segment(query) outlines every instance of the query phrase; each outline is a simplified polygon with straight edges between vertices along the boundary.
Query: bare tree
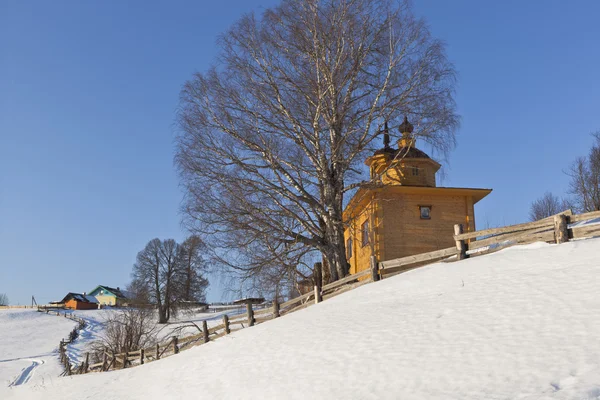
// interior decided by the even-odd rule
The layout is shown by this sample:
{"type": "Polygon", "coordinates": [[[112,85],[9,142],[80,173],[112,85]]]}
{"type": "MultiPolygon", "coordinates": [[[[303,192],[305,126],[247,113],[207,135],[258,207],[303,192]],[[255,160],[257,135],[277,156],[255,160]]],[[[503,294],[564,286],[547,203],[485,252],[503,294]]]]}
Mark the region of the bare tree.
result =
{"type": "Polygon", "coordinates": [[[570,208],[568,203],[554,195],[550,192],[546,192],[543,196],[533,202],[530,207],[529,217],[531,221],[535,221],[543,219],[547,217],[557,214],[570,208]]]}
{"type": "Polygon", "coordinates": [[[119,354],[128,351],[134,351],[154,345],[156,343],[157,327],[154,321],[156,312],[152,309],[136,308],[127,308],[107,314],[107,319],[103,322],[104,329],[101,333],[98,339],[91,343],[89,348],[93,361],[97,362],[101,362],[104,352],[119,354]]]}
{"type": "Polygon", "coordinates": [[[138,253],[136,261],[133,267],[132,278],[141,288],[147,291],[150,300],[157,306],[159,319],[159,323],[166,323],[170,319],[171,315],[176,313],[176,292],[177,274],[180,272],[177,260],[177,255],[179,251],[179,246],[174,239],[161,240],[157,239],[152,239],[143,250],[138,253]]]}
{"type": "Polygon", "coordinates": [[[203,275],[207,268],[205,257],[206,247],[199,236],[193,235],[185,240],[179,247],[178,260],[180,272],[176,278],[176,293],[178,301],[195,302],[205,302],[206,292],[209,282],[203,275]]]}
{"type": "Polygon", "coordinates": [[[126,290],[128,295],[128,303],[132,306],[138,307],[150,305],[152,303],[149,286],[145,282],[140,279],[134,278],[127,286],[126,290]]]}
{"type": "Polygon", "coordinates": [[[600,131],[592,134],[595,138],[595,143],[590,150],[587,157],[579,157],[571,166],[567,173],[571,178],[569,193],[573,196],[573,200],[579,212],[600,211],[600,131]]]}
{"type": "Polygon", "coordinates": [[[8,296],[4,293],[0,293],[0,306],[5,306],[9,305],[9,301],[8,296]]]}
{"type": "Polygon", "coordinates": [[[261,18],[245,15],[220,39],[221,53],[216,66],[188,81],[182,91],[178,119],[181,130],[178,140],[176,163],[186,190],[186,222],[198,232],[204,233],[216,255],[250,274],[257,272],[276,261],[295,262],[302,256],[312,256],[306,249],[319,251],[330,270],[331,281],[348,274],[344,237],[343,207],[345,194],[369,182],[361,178],[363,157],[375,148],[371,145],[384,121],[399,121],[406,114],[417,127],[416,137],[425,141],[445,155],[455,144],[455,132],[458,122],[453,99],[455,71],[446,58],[444,45],[432,37],[424,21],[413,16],[409,3],[384,0],[287,0],[277,7],[265,10],[261,18]],[[245,250],[263,247],[262,260],[245,250]],[[240,248],[249,257],[240,257],[240,248]]]}

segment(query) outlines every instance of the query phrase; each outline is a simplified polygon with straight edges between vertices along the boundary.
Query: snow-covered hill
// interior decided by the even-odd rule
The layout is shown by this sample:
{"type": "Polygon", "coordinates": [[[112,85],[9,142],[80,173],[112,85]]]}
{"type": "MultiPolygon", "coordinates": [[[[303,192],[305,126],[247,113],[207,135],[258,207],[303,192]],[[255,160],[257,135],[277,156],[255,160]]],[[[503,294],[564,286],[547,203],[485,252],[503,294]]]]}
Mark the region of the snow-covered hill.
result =
{"type": "Polygon", "coordinates": [[[69,319],[43,314],[31,309],[7,309],[0,311],[0,400],[3,388],[13,385],[43,383],[57,379],[62,370],[58,357],[57,348],[61,339],[67,337],[69,332],[75,327],[76,323],[69,319]]]}
{"type": "Polygon", "coordinates": [[[508,249],[494,254],[450,264],[431,265],[380,282],[369,284],[293,314],[233,334],[162,360],[126,370],[77,376],[27,384],[0,392],[1,399],[83,399],[87,398],[150,399],[208,398],[215,399],[523,399],[600,399],[600,238],[557,245],[536,244],[508,249]]]}

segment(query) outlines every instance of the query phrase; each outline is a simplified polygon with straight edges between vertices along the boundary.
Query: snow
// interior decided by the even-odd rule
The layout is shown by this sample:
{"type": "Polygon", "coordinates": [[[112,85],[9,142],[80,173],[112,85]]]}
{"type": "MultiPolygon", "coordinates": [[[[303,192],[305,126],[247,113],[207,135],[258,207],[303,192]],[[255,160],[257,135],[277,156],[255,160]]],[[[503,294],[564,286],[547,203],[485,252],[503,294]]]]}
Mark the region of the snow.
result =
{"type": "Polygon", "coordinates": [[[2,393],[2,389],[10,385],[33,384],[56,380],[62,371],[57,352],[60,340],[66,337],[76,324],[71,320],[41,313],[31,309],[7,309],[0,311],[0,394],[2,393]]]}
{"type": "Polygon", "coordinates": [[[54,399],[115,398],[139,399],[190,398],[333,399],[600,399],[600,239],[589,239],[559,245],[535,244],[510,248],[496,253],[454,263],[429,265],[379,282],[366,285],[300,311],[232,334],[159,361],[124,370],[33,382],[0,390],[1,399],[54,399]]]}

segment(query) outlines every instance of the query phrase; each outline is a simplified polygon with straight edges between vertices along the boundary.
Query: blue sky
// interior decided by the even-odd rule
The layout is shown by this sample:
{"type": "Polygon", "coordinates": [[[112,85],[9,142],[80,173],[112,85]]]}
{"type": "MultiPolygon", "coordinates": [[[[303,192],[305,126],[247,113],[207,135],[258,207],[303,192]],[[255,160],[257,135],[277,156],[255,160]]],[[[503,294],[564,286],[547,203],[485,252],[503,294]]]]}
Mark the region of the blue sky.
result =
{"type": "MultiPolygon", "coordinates": [[[[27,303],[34,294],[39,303],[61,298],[67,291],[89,291],[97,285],[125,286],[138,251],[153,237],[184,239],[178,209],[182,197],[173,165],[173,140],[176,132],[175,115],[180,87],[193,72],[206,70],[216,54],[215,38],[245,12],[262,10],[277,1],[254,0],[217,2],[181,1],[6,1],[0,2],[0,292],[6,292],[13,303],[27,303]]],[[[444,186],[491,187],[495,191],[476,207],[479,228],[526,221],[530,202],[549,189],[560,195],[569,185],[563,169],[591,146],[590,132],[600,129],[599,23],[600,3],[593,1],[505,1],[499,2],[414,0],[415,13],[428,19],[433,34],[447,43],[449,56],[459,73],[457,104],[462,120],[457,149],[451,155],[444,186]]],[[[221,300],[218,281],[214,278],[208,300],[221,300]]]]}

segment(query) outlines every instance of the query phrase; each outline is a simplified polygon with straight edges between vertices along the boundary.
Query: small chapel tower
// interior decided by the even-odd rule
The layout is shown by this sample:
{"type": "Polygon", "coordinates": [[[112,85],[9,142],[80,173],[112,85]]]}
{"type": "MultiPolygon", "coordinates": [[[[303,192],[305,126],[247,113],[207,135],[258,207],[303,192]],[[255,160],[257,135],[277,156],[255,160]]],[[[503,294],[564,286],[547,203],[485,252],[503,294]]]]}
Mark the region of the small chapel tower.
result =
{"type": "Polygon", "coordinates": [[[383,147],[366,159],[365,163],[369,168],[371,180],[377,183],[371,187],[359,189],[350,201],[344,212],[346,248],[351,273],[356,273],[368,268],[370,255],[375,255],[379,262],[450,247],[454,244],[453,235],[454,224],[462,223],[466,232],[475,230],[474,205],[490,193],[492,189],[437,187],[436,174],[442,166],[417,147],[412,125],[405,116],[404,120],[398,128],[400,135],[396,148],[391,147],[389,129],[386,122],[383,131],[383,147]]]}

